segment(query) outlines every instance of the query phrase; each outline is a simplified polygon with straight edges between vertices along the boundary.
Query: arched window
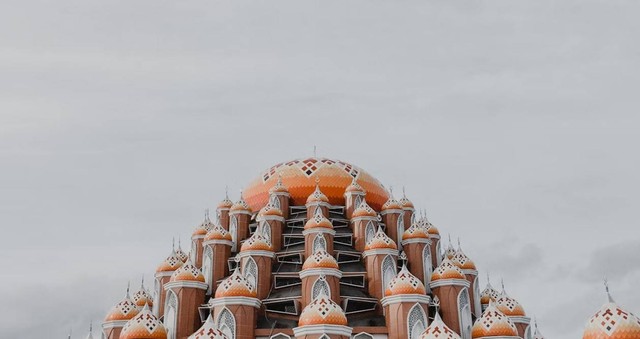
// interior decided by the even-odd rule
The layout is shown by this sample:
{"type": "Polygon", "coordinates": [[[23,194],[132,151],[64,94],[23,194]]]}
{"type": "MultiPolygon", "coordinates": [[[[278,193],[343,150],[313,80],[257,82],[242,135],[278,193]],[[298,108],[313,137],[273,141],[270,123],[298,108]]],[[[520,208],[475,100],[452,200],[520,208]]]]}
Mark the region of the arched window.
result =
{"type": "Polygon", "coordinates": [[[278,334],[271,336],[270,339],[291,339],[291,337],[283,333],[278,333],[278,334]]]}
{"type": "Polygon", "coordinates": [[[427,318],[423,308],[420,304],[416,303],[409,312],[408,317],[407,323],[408,329],[408,339],[415,339],[419,338],[422,333],[426,329],[427,325],[427,318]]]}
{"type": "Polygon", "coordinates": [[[474,301],[475,313],[476,317],[478,318],[480,317],[482,313],[481,308],[481,293],[480,291],[478,277],[476,277],[473,282],[474,298],[473,303],[474,301]]]}
{"type": "Polygon", "coordinates": [[[429,244],[428,244],[424,247],[422,255],[423,259],[424,284],[427,290],[427,292],[430,292],[429,282],[430,282],[431,277],[433,269],[432,265],[431,252],[431,248],[429,244]]]}
{"type": "Polygon", "coordinates": [[[355,209],[359,207],[362,201],[362,197],[360,195],[356,195],[355,200],[354,209],[355,209]]]}
{"type": "Polygon", "coordinates": [[[270,204],[276,208],[279,209],[281,209],[281,206],[280,201],[276,195],[272,195],[270,198],[269,204],[270,204]]]}
{"type": "Polygon", "coordinates": [[[397,223],[397,239],[394,239],[396,242],[399,250],[402,250],[402,238],[405,230],[404,225],[404,214],[402,213],[398,216],[397,223]]]}
{"type": "Polygon", "coordinates": [[[320,295],[321,291],[323,293],[330,298],[331,298],[331,292],[327,282],[323,277],[321,277],[315,281],[312,287],[312,300],[316,298],[320,295]]]}
{"type": "Polygon", "coordinates": [[[318,215],[323,215],[321,207],[318,204],[314,210],[313,216],[314,214],[314,216],[320,214],[318,215]]]}
{"type": "Polygon", "coordinates": [[[352,337],[354,338],[352,339],[373,339],[373,336],[365,332],[361,332],[352,337]]]}
{"type": "Polygon", "coordinates": [[[322,233],[318,233],[314,239],[313,241],[312,248],[312,253],[315,253],[320,250],[326,251],[327,249],[327,244],[323,234],[322,233]]]}
{"type": "Polygon", "coordinates": [[[268,221],[263,221],[262,226],[262,234],[263,236],[270,245],[271,245],[272,241],[270,240],[272,239],[271,234],[271,226],[268,221]]]}
{"type": "Polygon", "coordinates": [[[230,218],[229,233],[231,234],[233,245],[232,243],[232,248],[231,250],[236,253],[238,240],[237,239],[237,227],[238,227],[237,223],[237,219],[235,215],[232,215],[230,218]]]}
{"type": "Polygon", "coordinates": [[[177,314],[178,302],[176,294],[171,290],[167,290],[167,298],[165,306],[164,317],[164,325],[166,329],[167,333],[167,339],[176,339],[176,330],[177,314]]]}
{"type": "Polygon", "coordinates": [[[212,293],[212,287],[214,283],[212,281],[212,273],[213,253],[212,249],[209,245],[205,245],[204,256],[202,266],[202,270],[205,280],[208,285],[208,293],[212,293]]]}
{"type": "Polygon", "coordinates": [[[254,290],[258,289],[257,288],[258,276],[258,270],[257,265],[255,261],[252,257],[248,257],[248,259],[246,260],[242,271],[244,276],[249,282],[254,290]]]}
{"type": "Polygon", "coordinates": [[[232,313],[225,307],[218,316],[217,321],[217,328],[229,339],[235,339],[236,328],[236,324],[235,319],[232,313]]]}
{"type": "Polygon", "coordinates": [[[395,261],[391,255],[387,255],[383,260],[381,268],[382,274],[382,288],[383,294],[391,280],[396,276],[396,272],[397,266],[395,261]]]}
{"type": "Polygon", "coordinates": [[[458,296],[458,306],[460,323],[461,339],[471,339],[471,334],[472,322],[470,306],[469,294],[467,288],[463,288],[458,296]]]}
{"type": "Polygon", "coordinates": [[[368,244],[371,238],[372,239],[374,237],[376,232],[375,227],[373,223],[374,222],[370,220],[369,222],[368,220],[365,230],[365,244],[368,244]]]}

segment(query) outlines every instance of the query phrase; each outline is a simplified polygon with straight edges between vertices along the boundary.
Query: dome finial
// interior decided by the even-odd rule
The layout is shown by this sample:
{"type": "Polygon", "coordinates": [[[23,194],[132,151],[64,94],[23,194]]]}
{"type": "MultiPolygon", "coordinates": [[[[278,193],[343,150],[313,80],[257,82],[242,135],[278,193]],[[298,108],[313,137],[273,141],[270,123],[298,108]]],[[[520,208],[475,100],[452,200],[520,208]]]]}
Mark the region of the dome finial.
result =
{"type": "Polygon", "coordinates": [[[313,157],[315,158],[317,157],[316,152],[317,154],[317,148],[315,144],[313,147],[313,157]]]}
{"type": "Polygon", "coordinates": [[[228,192],[228,185],[225,185],[225,198],[228,199],[229,199],[228,192]]]}
{"type": "Polygon", "coordinates": [[[434,296],[432,303],[432,305],[435,309],[435,312],[437,316],[439,312],[440,302],[438,296],[434,296]]]}
{"type": "Polygon", "coordinates": [[[405,186],[402,186],[403,197],[406,198],[406,195],[405,186]]]}
{"type": "Polygon", "coordinates": [[[608,281],[607,277],[605,275],[604,280],[604,284],[608,299],[609,304],[610,303],[614,303],[614,301],[610,293],[608,281]]]}
{"type": "Polygon", "coordinates": [[[128,281],[127,285],[126,294],[126,298],[129,299],[130,299],[130,281],[128,281]]]}
{"type": "Polygon", "coordinates": [[[175,237],[172,237],[172,251],[175,252],[175,237]]]}
{"type": "Polygon", "coordinates": [[[504,280],[505,279],[501,278],[501,286],[502,290],[501,294],[506,294],[505,289],[504,280]]]}
{"type": "Polygon", "coordinates": [[[141,283],[141,289],[145,290],[144,289],[144,274],[142,274],[141,283]]]}
{"type": "Polygon", "coordinates": [[[458,251],[461,251],[461,244],[460,237],[457,238],[458,247],[458,251]]]}
{"type": "Polygon", "coordinates": [[[205,210],[205,216],[204,218],[205,222],[210,220],[210,212],[208,208],[206,209],[205,210]]]}

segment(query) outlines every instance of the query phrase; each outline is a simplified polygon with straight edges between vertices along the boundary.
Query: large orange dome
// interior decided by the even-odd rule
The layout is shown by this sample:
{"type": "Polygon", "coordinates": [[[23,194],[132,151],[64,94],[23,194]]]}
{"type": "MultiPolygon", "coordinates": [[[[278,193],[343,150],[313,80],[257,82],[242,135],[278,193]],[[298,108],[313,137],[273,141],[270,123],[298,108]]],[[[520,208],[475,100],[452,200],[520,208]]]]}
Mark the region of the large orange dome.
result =
{"type": "Polygon", "coordinates": [[[262,172],[260,176],[250,183],[243,192],[243,197],[250,206],[252,210],[257,211],[269,202],[269,189],[277,183],[279,175],[281,176],[283,185],[287,188],[291,196],[291,205],[304,205],[309,195],[313,193],[316,187],[316,180],[319,180],[319,188],[327,197],[332,205],[344,205],[344,192],[355,178],[357,182],[366,192],[366,200],[375,210],[380,210],[382,206],[388,199],[388,194],[386,190],[378,180],[365,171],[358,167],[343,161],[313,157],[305,159],[298,159],[277,164],[262,172]]]}

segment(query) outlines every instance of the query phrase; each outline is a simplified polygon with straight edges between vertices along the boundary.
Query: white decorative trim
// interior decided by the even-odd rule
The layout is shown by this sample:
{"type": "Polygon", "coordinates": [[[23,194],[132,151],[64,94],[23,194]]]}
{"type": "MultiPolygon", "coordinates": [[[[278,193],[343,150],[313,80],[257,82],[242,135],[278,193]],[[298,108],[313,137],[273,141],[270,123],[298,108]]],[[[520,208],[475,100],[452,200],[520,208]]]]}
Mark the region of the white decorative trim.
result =
{"type": "Polygon", "coordinates": [[[229,212],[230,217],[232,215],[243,214],[247,215],[252,216],[253,213],[249,212],[251,211],[243,210],[234,210],[229,212]]]}
{"type": "Polygon", "coordinates": [[[190,238],[193,240],[201,240],[205,238],[205,235],[194,235],[190,238]]]}
{"type": "Polygon", "coordinates": [[[405,212],[408,211],[415,212],[415,208],[411,207],[403,207],[403,211],[405,212]]]}
{"type": "Polygon", "coordinates": [[[429,244],[432,242],[428,239],[422,238],[409,238],[411,239],[403,240],[402,241],[402,245],[410,244],[415,243],[425,244],[429,244]]]}
{"type": "Polygon", "coordinates": [[[366,257],[374,255],[387,255],[398,256],[398,250],[390,249],[373,249],[365,251],[362,253],[362,257],[366,257]]]}
{"type": "Polygon", "coordinates": [[[351,327],[340,325],[307,325],[293,328],[294,336],[298,337],[315,334],[331,334],[345,336],[350,337],[352,333],[353,329],[351,327]]]}
{"type": "Polygon", "coordinates": [[[209,289],[208,288],[208,284],[202,282],[196,281],[175,281],[171,282],[168,282],[163,285],[164,289],[166,290],[174,288],[178,288],[182,287],[187,288],[195,288],[205,290],[209,289]]]}
{"type": "Polygon", "coordinates": [[[314,268],[312,269],[305,269],[299,272],[299,276],[301,279],[304,278],[311,276],[316,276],[325,275],[337,277],[340,279],[341,278],[343,273],[339,269],[329,268],[314,268]]]}
{"type": "Polygon", "coordinates": [[[405,212],[401,209],[386,209],[381,211],[380,214],[383,215],[394,213],[398,213],[399,214],[405,212]]]}
{"type": "Polygon", "coordinates": [[[274,192],[270,192],[270,195],[282,196],[289,197],[291,196],[290,193],[286,192],[282,192],[276,191],[274,192]]]}
{"type": "Polygon", "coordinates": [[[228,240],[209,240],[203,243],[204,246],[211,245],[216,245],[220,244],[224,245],[233,246],[233,242],[228,240]]]}
{"type": "Polygon", "coordinates": [[[430,285],[431,288],[435,288],[445,286],[457,286],[470,287],[470,285],[469,281],[461,279],[443,279],[439,280],[431,281],[429,285],[430,285]]]}
{"type": "Polygon", "coordinates": [[[284,222],[285,220],[286,219],[282,216],[272,215],[265,215],[261,216],[256,217],[256,221],[275,221],[284,222]]]}
{"type": "Polygon", "coordinates": [[[260,256],[272,258],[275,258],[275,253],[270,251],[260,250],[249,250],[247,251],[242,251],[237,254],[238,259],[239,258],[243,258],[249,256],[260,256]]]}
{"type": "Polygon", "coordinates": [[[217,207],[217,211],[228,211],[231,209],[228,207],[217,207]]]}
{"type": "Polygon", "coordinates": [[[155,277],[158,278],[167,277],[171,277],[175,271],[175,270],[173,271],[164,271],[155,273],[155,277]]]}
{"type": "Polygon", "coordinates": [[[305,207],[314,207],[321,206],[326,207],[328,208],[332,206],[330,204],[326,202],[321,202],[315,201],[313,202],[307,203],[306,202],[305,207]]]}
{"type": "Polygon", "coordinates": [[[324,227],[313,227],[315,228],[306,229],[301,233],[304,235],[318,233],[329,234],[333,236],[335,236],[336,233],[335,230],[326,228],[324,227]]]}
{"type": "Polygon", "coordinates": [[[378,221],[377,217],[373,216],[360,216],[358,217],[354,217],[350,219],[350,223],[354,223],[358,221],[378,221]]]}
{"type": "Polygon", "coordinates": [[[526,324],[530,324],[531,318],[526,316],[508,316],[508,317],[512,322],[517,323],[526,324]]]}
{"type": "Polygon", "coordinates": [[[431,240],[431,238],[440,240],[441,238],[442,237],[438,234],[435,234],[429,233],[429,237],[431,240]]]}
{"type": "Polygon", "coordinates": [[[473,269],[462,269],[463,273],[466,275],[471,275],[476,276],[478,275],[478,271],[473,269]]]}
{"type": "Polygon", "coordinates": [[[236,305],[249,306],[256,308],[260,308],[262,304],[260,300],[256,298],[244,297],[220,297],[218,298],[211,298],[208,304],[211,307],[216,307],[223,306],[223,307],[236,305]]]}
{"type": "Polygon", "coordinates": [[[364,197],[366,194],[366,192],[358,191],[348,191],[350,192],[345,192],[343,195],[345,198],[349,196],[350,195],[355,196],[359,195],[364,197]]]}
{"type": "Polygon", "coordinates": [[[117,320],[113,321],[109,321],[102,323],[102,327],[103,329],[120,328],[124,327],[128,320],[117,320]]]}
{"type": "Polygon", "coordinates": [[[397,295],[385,297],[380,300],[383,307],[388,305],[405,302],[416,303],[420,303],[424,304],[428,306],[431,300],[431,296],[420,294],[405,294],[401,295],[397,295]]]}

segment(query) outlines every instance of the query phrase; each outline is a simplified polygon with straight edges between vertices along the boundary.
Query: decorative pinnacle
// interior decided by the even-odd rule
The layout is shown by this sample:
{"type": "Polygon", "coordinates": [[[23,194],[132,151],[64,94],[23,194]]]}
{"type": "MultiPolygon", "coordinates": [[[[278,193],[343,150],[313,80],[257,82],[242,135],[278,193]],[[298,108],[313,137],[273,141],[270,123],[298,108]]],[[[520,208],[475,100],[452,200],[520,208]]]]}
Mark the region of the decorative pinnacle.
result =
{"type": "Polygon", "coordinates": [[[604,277],[604,281],[605,289],[607,294],[608,300],[610,303],[614,303],[614,301],[611,296],[609,288],[608,280],[606,276],[604,277]]]}
{"type": "Polygon", "coordinates": [[[502,294],[505,294],[505,291],[504,280],[505,279],[501,278],[501,282],[502,294]]]}
{"type": "Polygon", "coordinates": [[[144,290],[144,275],[143,273],[141,280],[141,289],[144,290]]]}
{"type": "Polygon", "coordinates": [[[90,323],[89,334],[92,335],[92,320],[90,323]]]}
{"type": "Polygon", "coordinates": [[[435,313],[438,314],[438,310],[440,306],[440,302],[438,297],[436,296],[435,295],[432,301],[432,307],[433,305],[435,309],[435,313]]]}
{"type": "Polygon", "coordinates": [[[404,185],[402,188],[403,196],[405,199],[406,197],[406,193],[404,185]]]}
{"type": "Polygon", "coordinates": [[[458,250],[461,251],[461,244],[460,237],[457,238],[458,246],[458,250]]]}
{"type": "Polygon", "coordinates": [[[228,187],[229,186],[225,185],[225,198],[228,200],[229,199],[228,194],[228,187]]]}
{"type": "Polygon", "coordinates": [[[130,298],[130,281],[128,281],[127,286],[126,293],[126,297],[129,298],[130,298]]]}
{"type": "Polygon", "coordinates": [[[172,237],[172,249],[175,253],[175,237],[172,237]]]}

